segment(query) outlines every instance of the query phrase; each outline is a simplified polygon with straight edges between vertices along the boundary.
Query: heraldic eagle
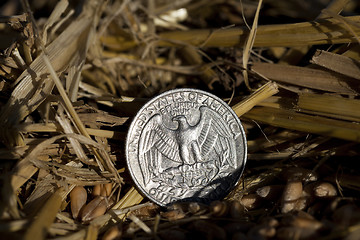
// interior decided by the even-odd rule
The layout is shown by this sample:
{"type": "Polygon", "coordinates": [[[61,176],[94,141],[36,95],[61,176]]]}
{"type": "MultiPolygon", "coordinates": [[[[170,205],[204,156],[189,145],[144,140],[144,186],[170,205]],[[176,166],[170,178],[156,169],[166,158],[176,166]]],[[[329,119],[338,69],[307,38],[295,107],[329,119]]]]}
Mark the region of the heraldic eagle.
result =
{"type": "Polygon", "coordinates": [[[164,125],[160,114],[157,114],[150,118],[143,130],[140,137],[139,148],[139,162],[142,167],[142,172],[144,180],[144,184],[148,184],[150,180],[150,176],[151,172],[161,172],[161,161],[167,159],[182,165],[192,165],[199,162],[206,162],[214,158],[214,153],[217,158],[225,157],[224,161],[227,161],[232,167],[236,168],[235,151],[235,144],[230,128],[218,113],[203,105],[200,109],[200,117],[198,121],[195,125],[191,126],[184,115],[179,115],[172,118],[172,121],[177,122],[177,128],[173,129],[164,125]]]}

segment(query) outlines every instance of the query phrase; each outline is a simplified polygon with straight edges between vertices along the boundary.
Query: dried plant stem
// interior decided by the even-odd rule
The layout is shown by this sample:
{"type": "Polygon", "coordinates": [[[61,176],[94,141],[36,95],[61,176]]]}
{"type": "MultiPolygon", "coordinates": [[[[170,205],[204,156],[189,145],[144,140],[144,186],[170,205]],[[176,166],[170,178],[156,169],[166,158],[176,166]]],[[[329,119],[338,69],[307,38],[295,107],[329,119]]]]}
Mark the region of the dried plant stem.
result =
{"type": "Polygon", "coordinates": [[[278,93],[278,88],[276,83],[272,82],[268,82],[249,96],[249,97],[237,104],[232,107],[232,108],[239,117],[250,110],[251,109],[256,105],[266,99],[278,93]]]}
{"type": "Polygon", "coordinates": [[[360,142],[360,128],[358,124],[350,123],[345,121],[335,120],[317,116],[312,116],[296,112],[289,110],[266,107],[256,107],[251,110],[242,116],[243,117],[264,123],[274,126],[322,135],[353,141],[360,142]]]}
{"type": "MultiPolygon", "coordinates": [[[[354,36],[338,24],[338,20],[330,18],[331,19],[320,19],[315,21],[290,24],[267,25],[257,27],[256,38],[253,45],[255,47],[267,47],[278,46],[282,47],[307,46],[323,44],[349,43],[358,41],[354,36]]],[[[176,31],[160,33],[159,36],[158,46],[180,46],[190,44],[194,46],[211,47],[222,47],[243,46],[249,34],[248,28],[228,28],[226,29],[219,29],[215,31],[210,29],[182,31],[176,31]]],[[[102,37],[101,40],[105,45],[111,45],[114,49],[123,50],[131,48],[137,45],[134,41],[119,40],[111,36],[109,37],[102,37]]],[[[350,17],[346,17],[343,19],[356,23],[360,23],[360,16],[354,16],[350,17]]],[[[360,34],[360,29],[354,28],[355,34],[360,34]]]]}
{"type": "MultiPolygon", "coordinates": [[[[80,133],[89,138],[90,138],[90,135],[86,132],[85,127],[80,119],[73,106],[62,84],[53,67],[52,66],[50,61],[46,53],[45,48],[42,47],[43,53],[43,59],[58,90],[60,95],[62,98],[64,102],[64,104],[67,110],[72,117],[80,133]]],[[[102,159],[99,155],[99,159],[102,159]]],[[[98,155],[97,152],[95,155],[98,155]]]]}
{"type": "Polygon", "coordinates": [[[32,223],[26,232],[24,236],[25,240],[41,239],[45,239],[47,232],[51,225],[54,221],[57,213],[60,208],[61,204],[63,200],[63,194],[64,190],[63,188],[59,188],[47,201],[40,211],[36,218],[32,223]]]}
{"type": "Polygon", "coordinates": [[[118,203],[114,205],[113,209],[120,209],[132,206],[139,203],[143,200],[143,198],[133,186],[126,194],[118,203]]]}
{"type": "Polygon", "coordinates": [[[131,220],[137,225],[145,232],[148,234],[151,234],[152,231],[151,230],[146,224],[137,217],[134,215],[130,215],[129,218],[131,220]]]}
{"type": "Polygon", "coordinates": [[[298,106],[301,110],[314,111],[321,114],[347,120],[360,122],[360,100],[352,99],[345,98],[337,96],[325,95],[306,93],[299,94],[298,106]]]}
{"type": "MultiPolygon", "coordinates": [[[[65,107],[73,119],[75,124],[77,127],[80,133],[87,137],[87,138],[92,139],[86,130],[86,129],[75,110],[62,84],[60,80],[52,66],[50,61],[46,53],[45,49],[41,44],[43,52],[43,59],[58,90],[64,102],[65,107]]],[[[119,182],[121,181],[119,176],[116,170],[111,164],[107,163],[105,159],[99,153],[96,148],[92,147],[91,148],[91,149],[96,157],[101,163],[104,167],[105,167],[111,172],[112,172],[119,182]]]]}
{"type": "Polygon", "coordinates": [[[359,28],[359,24],[358,23],[354,23],[350,21],[349,21],[343,17],[336,14],[332,12],[327,10],[328,9],[324,9],[322,12],[337,20],[341,23],[342,23],[341,26],[343,25],[343,27],[347,29],[353,36],[358,42],[359,44],[360,42],[359,33],[355,32],[355,31],[351,25],[353,25],[356,27],[354,28],[359,28]]]}
{"type": "MultiPolygon", "coordinates": [[[[49,123],[45,125],[43,124],[22,124],[17,126],[16,128],[21,132],[59,132],[61,128],[60,124],[54,123],[49,123]]],[[[124,139],[125,133],[117,132],[109,130],[105,130],[92,128],[85,128],[86,132],[90,135],[94,136],[101,137],[116,139],[124,139]]]]}
{"type": "MultiPolygon", "coordinates": [[[[297,46],[299,47],[294,47],[288,50],[285,56],[283,57],[282,58],[280,62],[282,63],[295,65],[295,63],[299,63],[299,62],[305,55],[310,49],[310,46],[297,46]]],[[[337,14],[339,14],[346,5],[350,0],[334,0],[325,8],[328,10],[337,14]]],[[[317,19],[327,18],[327,15],[322,12],[318,15],[317,19]]]]}

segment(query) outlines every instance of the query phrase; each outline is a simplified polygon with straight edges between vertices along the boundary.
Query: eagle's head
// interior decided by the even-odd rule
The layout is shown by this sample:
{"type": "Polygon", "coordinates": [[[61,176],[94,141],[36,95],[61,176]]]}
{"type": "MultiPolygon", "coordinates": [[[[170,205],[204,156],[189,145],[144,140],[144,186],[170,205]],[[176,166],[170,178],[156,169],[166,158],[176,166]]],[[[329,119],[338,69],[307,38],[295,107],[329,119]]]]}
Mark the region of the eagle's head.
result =
{"type": "Polygon", "coordinates": [[[178,123],[178,129],[185,129],[189,127],[188,121],[187,120],[185,116],[183,115],[178,115],[174,117],[173,116],[172,121],[177,121],[178,123]]]}

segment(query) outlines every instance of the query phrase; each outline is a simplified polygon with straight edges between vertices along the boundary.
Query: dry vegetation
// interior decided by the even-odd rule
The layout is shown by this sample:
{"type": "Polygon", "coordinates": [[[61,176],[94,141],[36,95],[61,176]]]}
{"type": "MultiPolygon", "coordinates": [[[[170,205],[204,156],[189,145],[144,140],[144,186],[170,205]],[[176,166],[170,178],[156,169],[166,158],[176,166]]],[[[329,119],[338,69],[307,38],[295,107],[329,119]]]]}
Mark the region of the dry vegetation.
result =
{"type": "Polygon", "coordinates": [[[190,1],[186,0],[60,1],[8,1],[1,2],[0,11],[0,177],[0,233],[2,239],[116,239],[120,238],[159,239],[360,239],[360,170],[359,166],[360,118],[360,3],[355,0],[263,0],[204,0],[190,1]],[[129,123],[136,112],[149,98],[167,90],[181,87],[199,88],[214,93],[229,103],[241,119],[246,130],[248,142],[248,162],[241,181],[226,199],[207,206],[196,203],[176,204],[165,209],[153,205],[138,193],[126,170],[124,144],[129,123]]]}

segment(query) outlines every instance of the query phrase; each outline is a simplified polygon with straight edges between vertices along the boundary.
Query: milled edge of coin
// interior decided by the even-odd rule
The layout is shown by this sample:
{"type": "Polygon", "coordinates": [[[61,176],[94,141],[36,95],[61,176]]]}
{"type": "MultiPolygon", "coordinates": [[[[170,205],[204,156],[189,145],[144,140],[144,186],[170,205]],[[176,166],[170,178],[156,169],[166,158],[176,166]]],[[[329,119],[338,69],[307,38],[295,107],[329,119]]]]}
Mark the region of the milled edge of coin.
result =
{"type": "Polygon", "coordinates": [[[165,204],[152,197],[142,186],[143,185],[138,182],[138,178],[133,174],[135,173],[131,170],[131,166],[128,152],[129,152],[128,146],[136,120],[146,108],[152,104],[160,98],[167,95],[179,92],[188,91],[194,91],[208,96],[218,101],[232,114],[234,118],[237,122],[240,128],[243,145],[243,149],[242,151],[244,156],[242,160],[242,165],[237,168],[241,167],[238,174],[236,182],[225,191],[222,198],[226,197],[238,184],[244,171],[247,160],[247,144],[246,135],[243,127],[239,118],[230,106],[220,98],[213,94],[202,90],[191,88],[179,88],[177,89],[169,90],[160,94],[155,96],[145,103],[133,118],[127,133],[126,141],[125,146],[126,158],[126,162],[128,169],[129,174],[130,173],[131,177],[135,184],[137,189],[151,201],[163,207],[168,206],[170,204],[165,204]]]}

